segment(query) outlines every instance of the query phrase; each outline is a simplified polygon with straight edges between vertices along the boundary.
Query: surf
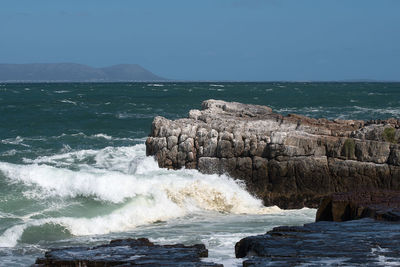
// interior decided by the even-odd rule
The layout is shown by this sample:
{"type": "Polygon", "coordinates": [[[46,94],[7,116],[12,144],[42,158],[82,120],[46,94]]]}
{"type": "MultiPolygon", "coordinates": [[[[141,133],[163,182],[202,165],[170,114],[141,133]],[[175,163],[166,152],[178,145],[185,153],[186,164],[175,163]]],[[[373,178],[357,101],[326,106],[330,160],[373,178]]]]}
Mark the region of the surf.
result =
{"type": "Polygon", "coordinates": [[[24,187],[22,194],[31,201],[46,201],[50,205],[58,203],[60,199],[65,202],[81,201],[84,206],[82,199],[89,199],[98,205],[117,204],[109,213],[93,217],[81,216],[36,218],[32,216],[4,231],[0,238],[0,246],[15,246],[21,237],[27,229],[48,224],[58,225],[62,227],[74,236],[106,234],[131,230],[138,226],[149,224],[159,221],[165,221],[200,212],[214,212],[230,214],[264,214],[282,212],[278,207],[263,207],[261,200],[257,199],[247,192],[243,184],[225,175],[209,175],[200,173],[196,170],[169,170],[159,168],[153,157],[146,157],[144,143],[132,146],[124,147],[108,147],[97,150],[81,150],[40,157],[32,160],[24,159],[25,164],[17,164],[0,162],[0,171],[7,184],[18,184],[24,187]]]}

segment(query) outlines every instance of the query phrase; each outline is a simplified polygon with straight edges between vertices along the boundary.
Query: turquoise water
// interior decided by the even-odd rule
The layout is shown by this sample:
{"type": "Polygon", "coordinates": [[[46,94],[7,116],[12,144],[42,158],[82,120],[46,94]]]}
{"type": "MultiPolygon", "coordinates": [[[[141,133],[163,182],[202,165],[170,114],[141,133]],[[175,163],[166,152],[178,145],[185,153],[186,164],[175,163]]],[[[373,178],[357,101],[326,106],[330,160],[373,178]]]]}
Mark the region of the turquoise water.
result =
{"type": "Polygon", "coordinates": [[[251,196],[242,185],[225,176],[205,175],[193,170],[181,170],[175,171],[159,169],[153,159],[145,156],[144,141],[150,130],[153,117],[159,115],[172,119],[187,116],[189,109],[200,108],[201,101],[212,98],[271,106],[274,111],[282,113],[298,113],[313,117],[320,117],[348,119],[382,119],[390,117],[400,117],[400,83],[167,83],[159,84],[139,83],[85,84],[0,84],[0,266],[25,266],[30,264],[48,248],[70,245],[91,245],[122,237],[148,237],[154,241],[162,243],[187,243],[204,242],[210,250],[210,259],[230,265],[240,264],[240,260],[232,260],[235,242],[246,235],[262,233],[275,226],[286,224],[301,224],[313,221],[316,210],[283,211],[276,208],[264,208],[260,201],[251,196]]]}

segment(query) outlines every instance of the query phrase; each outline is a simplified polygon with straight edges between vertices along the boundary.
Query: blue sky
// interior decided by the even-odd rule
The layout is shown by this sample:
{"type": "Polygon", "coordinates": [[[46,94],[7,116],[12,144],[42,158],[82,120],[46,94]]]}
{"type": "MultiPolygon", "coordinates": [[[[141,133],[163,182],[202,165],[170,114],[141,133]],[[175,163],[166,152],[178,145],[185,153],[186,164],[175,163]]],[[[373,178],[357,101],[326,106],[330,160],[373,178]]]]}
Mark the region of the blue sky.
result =
{"type": "Polygon", "coordinates": [[[250,0],[106,0],[2,0],[0,6],[0,63],[67,62],[82,63],[97,67],[123,63],[137,63],[159,75],[172,79],[195,80],[288,80],[294,81],[317,80],[369,79],[386,80],[400,80],[400,0],[394,0],[250,0]]]}

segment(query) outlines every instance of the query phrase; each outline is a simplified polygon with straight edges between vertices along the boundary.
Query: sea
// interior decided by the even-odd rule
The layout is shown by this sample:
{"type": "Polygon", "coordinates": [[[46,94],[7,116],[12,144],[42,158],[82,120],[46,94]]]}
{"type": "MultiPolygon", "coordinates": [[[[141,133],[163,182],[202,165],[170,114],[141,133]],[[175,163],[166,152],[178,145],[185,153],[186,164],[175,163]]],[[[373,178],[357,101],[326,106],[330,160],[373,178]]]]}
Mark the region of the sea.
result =
{"type": "Polygon", "coordinates": [[[400,118],[400,83],[352,83],[348,82],[322,83],[299,82],[238,83],[218,82],[180,83],[169,82],[165,83],[42,83],[0,84],[0,266],[29,266],[48,249],[69,246],[91,246],[106,243],[113,239],[146,237],[158,244],[187,244],[204,243],[209,250],[209,258],[204,260],[221,263],[227,266],[240,266],[243,259],[234,259],[234,244],[245,236],[261,234],[279,225],[300,225],[314,221],[316,209],[282,210],[277,207],[264,207],[261,201],[247,192],[244,184],[225,175],[204,175],[195,170],[170,170],[159,168],[153,157],[146,157],[145,144],[154,116],[163,116],[170,119],[186,117],[190,109],[200,109],[202,100],[217,99],[270,106],[274,112],[285,114],[296,113],[316,118],[341,119],[385,119],[391,117],[400,118]]]}

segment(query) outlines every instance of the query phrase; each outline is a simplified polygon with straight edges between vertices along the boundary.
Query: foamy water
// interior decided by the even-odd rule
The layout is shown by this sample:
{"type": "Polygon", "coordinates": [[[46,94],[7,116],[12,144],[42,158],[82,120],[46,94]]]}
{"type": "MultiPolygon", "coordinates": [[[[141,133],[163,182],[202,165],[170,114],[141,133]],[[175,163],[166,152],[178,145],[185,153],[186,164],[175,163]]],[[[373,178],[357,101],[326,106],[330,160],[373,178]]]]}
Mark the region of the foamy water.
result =
{"type": "MultiPolygon", "coordinates": [[[[41,240],[41,233],[54,229],[62,241],[66,234],[71,239],[87,236],[90,240],[93,236],[116,235],[124,233],[132,234],[140,227],[140,232],[148,226],[154,228],[153,223],[166,222],[171,229],[184,223],[190,223],[186,226],[189,230],[200,221],[212,225],[222,215],[228,226],[230,221],[240,220],[239,227],[236,231],[219,234],[210,227],[198,233],[198,242],[202,242],[216,247],[215,254],[220,257],[220,261],[228,260],[228,255],[233,256],[233,244],[249,231],[238,230],[246,226],[245,217],[253,216],[250,221],[262,215],[264,219],[274,215],[287,216],[291,211],[283,211],[277,207],[264,207],[261,202],[246,191],[244,185],[227,176],[209,175],[202,174],[195,170],[174,170],[160,169],[152,157],[146,157],[144,143],[126,147],[107,147],[103,149],[70,151],[49,156],[41,156],[34,159],[24,159],[24,164],[16,164],[0,162],[0,171],[5,182],[11,186],[23,188],[21,194],[26,201],[47,205],[41,210],[21,215],[10,213],[0,213],[0,218],[17,220],[0,234],[0,247],[15,247],[24,246],[24,234],[35,235],[36,243],[41,240]],[[79,210],[88,200],[92,201],[95,209],[104,206],[110,206],[100,215],[81,216],[82,212],[71,213],[70,208],[79,210]],[[200,238],[204,234],[214,236],[209,238],[200,238]],[[73,216],[64,216],[68,212],[73,216]]],[[[161,237],[155,235],[155,241],[165,243],[190,241],[190,233],[183,230],[161,237]]],[[[306,209],[306,221],[311,220],[315,211],[306,209]]],[[[95,136],[103,138],[102,133],[95,136]]],[[[112,139],[110,135],[105,139],[112,139]]]]}

